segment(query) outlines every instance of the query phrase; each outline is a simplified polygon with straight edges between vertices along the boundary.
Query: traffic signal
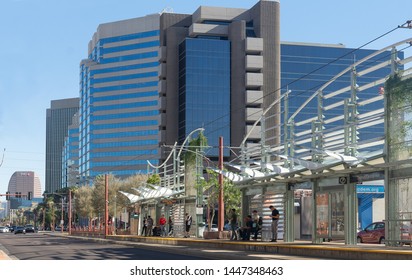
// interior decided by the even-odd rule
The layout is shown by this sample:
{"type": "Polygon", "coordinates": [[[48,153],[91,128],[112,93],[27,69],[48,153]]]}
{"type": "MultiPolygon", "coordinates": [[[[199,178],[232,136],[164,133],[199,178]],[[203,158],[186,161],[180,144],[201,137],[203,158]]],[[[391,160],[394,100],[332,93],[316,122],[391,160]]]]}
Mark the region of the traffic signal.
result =
{"type": "Polygon", "coordinates": [[[15,198],[19,198],[19,192],[15,192],[15,198]]]}
{"type": "Polygon", "coordinates": [[[7,201],[10,200],[10,192],[6,192],[6,199],[7,201]]]}
{"type": "Polygon", "coordinates": [[[28,200],[32,200],[32,192],[28,192],[27,200],[28,198],[28,200]]]}

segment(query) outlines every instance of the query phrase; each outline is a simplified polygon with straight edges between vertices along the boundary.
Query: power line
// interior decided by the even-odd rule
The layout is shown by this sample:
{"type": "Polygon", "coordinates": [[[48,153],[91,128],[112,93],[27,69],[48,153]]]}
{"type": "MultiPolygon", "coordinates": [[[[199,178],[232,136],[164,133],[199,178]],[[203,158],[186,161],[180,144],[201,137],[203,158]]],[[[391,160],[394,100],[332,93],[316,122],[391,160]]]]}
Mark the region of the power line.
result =
{"type": "MultiPolygon", "coordinates": [[[[267,94],[262,97],[255,100],[254,102],[262,100],[267,97],[276,93],[283,89],[287,88],[291,85],[306,78],[334,63],[358,51],[364,47],[376,41],[402,27],[398,26],[394,28],[360,46],[337,58],[332,60],[321,66],[311,71],[281,87],[274,91],[267,94]]],[[[303,94],[318,88],[325,83],[322,83],[307,90],[293,95],[289,95],[289,99],[296,98],[303,94]]],[[[208,126],[228,116],[230,114],[224,114],[218,118],[205,124],[204,127],[208,126]]],[[[244,109],[243,105],[242,107],[234,108],[230,113],[240,110],[244,109]]],[[[222,129],[225,127],[220,127],[212,131],[212,133],[222,129]]],[[[205,134],[210,134],[210,131],[205,131],[205,134]]],[[[226,127],[231,125],[230,125],[224,126],[226,127]]]]}

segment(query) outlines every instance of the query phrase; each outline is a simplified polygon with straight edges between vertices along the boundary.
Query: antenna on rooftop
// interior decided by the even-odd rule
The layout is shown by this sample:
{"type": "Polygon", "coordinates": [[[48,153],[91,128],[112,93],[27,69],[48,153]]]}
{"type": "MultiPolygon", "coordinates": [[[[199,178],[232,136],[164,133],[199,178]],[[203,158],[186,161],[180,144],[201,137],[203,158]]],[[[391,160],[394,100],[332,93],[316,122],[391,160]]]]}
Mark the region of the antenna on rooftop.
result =
{"type": "Polygon", "coordinates": [[[167,13],[174,13],[174,12],[173,8],[169,7],[167,7],[163,9],[160,13],[160,14],[167,13]]]}

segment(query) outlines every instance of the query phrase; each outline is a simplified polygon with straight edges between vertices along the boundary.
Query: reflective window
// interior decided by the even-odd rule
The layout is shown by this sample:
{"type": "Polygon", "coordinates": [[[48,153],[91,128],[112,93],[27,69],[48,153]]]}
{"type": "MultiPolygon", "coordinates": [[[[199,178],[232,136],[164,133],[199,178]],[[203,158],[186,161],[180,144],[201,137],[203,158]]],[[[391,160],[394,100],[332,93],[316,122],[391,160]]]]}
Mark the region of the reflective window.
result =
{"type": "MultiPolygon", "coordinates": [[[[230,42],[226,40],[205,39],[193,38],[188,38],[179,46],[179,140],[182,142],[189,133],[194,130],[201,127],[205,128],[205,135],[208,139],[208,145],[216,147],[210,150],[207,155],[213,157],[218,156],[218,148],[217,150],[219,136],[223,136],[225,145],[229,145],[230,141],[230,42]]],[[[230,152],[225,150],[226,156],[228,156],[230,152]]]]}

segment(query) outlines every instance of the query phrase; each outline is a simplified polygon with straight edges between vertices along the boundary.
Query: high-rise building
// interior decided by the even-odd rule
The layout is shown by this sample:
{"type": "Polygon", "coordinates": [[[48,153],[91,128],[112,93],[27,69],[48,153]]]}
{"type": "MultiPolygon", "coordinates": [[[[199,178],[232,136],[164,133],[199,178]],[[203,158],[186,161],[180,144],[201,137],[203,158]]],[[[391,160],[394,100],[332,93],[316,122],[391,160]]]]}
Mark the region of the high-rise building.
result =
{"type": "MultiPolygon", "coordinates": [[[[263,108],[275,99],[280,88],[279,5],[278,1],[259,1],[254,7],[248,9],[201,7],[192,14],[163,13],[100,25],[89,44],[88,57],[80,62],[79,173],[82,184],[100,174],[109,173],[119,176],[127,176],[146,171],[148,160],[155,164],[166,158],[167,154],[161,147],[165,144],[172,145],[177,141],[181,141],[194,129],[203,127],[210,146],[216,147],[219,135],[224,137],[225,145],[238,146],[263,108]]],[[[268,143],[276,143],[279,118],[275,118],[265,129],[268,143]]],[[[255,132],[249,135],[248,142],[259,142],[260,134],[255,132]]],[[[209,157],[217,157],[217,148],[207,151],[209,157]]],[[[280,110],[275,106],[273,110],[280,110]]]]}
{"type": "MultiPolygon", "coordinates": [[[[348,48],[341,44],[324,44],[289,42],[281,42],[281,70],[282,94],[289,90],[289,118],[322,86],[331,80],[335,76],[355,63],[376,52],[377,50],[348,48]]],[[[375,66],[389,60],[392,54],[389,50],[360,65],[355,71],[362,74],[355,81],[357,88],[362,89],[361,93],[357,95],[358,106],[357,110],[360,115],[370,114],[379,110],[383,111],[383,97],[379,91],[383,84],[374,84],[377,79],[387,77],[391,72],[391,64],[364,74],[361,72],[367,67],[375,66]]],[[[325,130],[335,130],[339,128],[343,131],[344,124],[343,109],[343,100],[350,98],[351,94],[350,88],[352,76],[351,71],[337,79],[321,93],[326,97],[322,100],[323,113],[328,120],[336,119],[332,122],[326,121],[323,125],[325,130]],[[338,95],[330,93],[347,89],[338,95]]],[[[373,118],[367,126],[363,125],[362,131],[359,135],[359,141],[367,141],[375,138],[382,137],[384,129],[383,120],[373,124],[373,118]]],[[[318,99],[314,97],[292,120],[296,123],[307,121],[318,114],[318,99]]],[[[310,139],[312,121],[307,123],[296,128],[294,132],[298,137],[310,139]]],[[[403,58],[403,52],[396,52],[399,58],[403,58]]],[[[328,140],[329,149],[333,146],[333,141],[328,140]]],[[[282,113],[282,123],[288,122],[282,113]]],[[[301,146],[311,147],[310,142],[301,146]]],[[[285,111],[284,104],[282,100],[282,111],[285,111]]]]}
{"type": "Polygon", "coordinates": [[[148,159],[157,164],[159,158],[158,147],[159,140],[158,77],[159,23],[159,14],[100,25],[89,44],[88,58],[81,61],[80,68],[79,157],[79,166],[80,182],[84,183],[100,174],[109,173],[122,177],[132,175],[146,169],[148,159]]]}
{"type": "MultiPolygon", "coordinates": [[[[246,143],[256,143],[261,140],[260,125],[251,133],[249,133],[253,124],[261,115],[263,110],[279,97],[280,81],[279,1],[259,1],[251,9],[209,7],[201,6],[191,15],[165,13],[160,16],[160,51],[159,90],[161,101],[160,144],[172,145],[179,138],[180,144],[190,132],[201,127],[205,128],[205,134],[212,149],[206,150],[207,156],[213,158],[218,156],[217,148],[219,136],[223,136],[225,146],[238,147],[247,135],[246,143]]],[[[279,144],[279,103],[268,113],[275,117],[270,119],[264,126],[266,144],[279,144]]],[[[229,156],[229,150],[225,150],[225,156],[229,156]]]]}
{"type": "MultiPolygon", "coordinates": [[[[9,181],[8,188],[8,192],[10,195],[10,201],[27,200],[35,198],[39,198],[42,197],[40,178],[32,171],[18,171],[14,172],[9,181]],[[31,197],[29,197],[29,193],[31,193],[31,197]]],[[[17,209],[16,205],[12,205],[10,209],[17,209]]]]}
{"type": "Polygon", "coordinates": [[[78,177],[79,137],[79,117],[77,112],[72,119],[72,123],[69,125],[67,135],[68,135],[65,139],[62,154],[62,187],[65,188],[69,187],[78,186],[79,182],[78,177]]]}
{"type": "MultiPolygon", "coordinates": [[[[88,57],[80,62],[79,156],[78,169],[82,183],[100,174],[109,173],[119,176],[127,176],[146,171],[148,160],[155,164],[165,160],[170,150],[163,148],[177,141],[181,143],[190,132],[200,127],[204,128],[211,149],[205,150],[209,158],[217,157],[218,136],[223,136],[225,146],[239,147],[243,140],[247,145],[259,143],[263,139],[265,144],[273,146],[283,142],[281,121],[283,108],[282,102],[275,103],[288,88],[292,92],[288,111],[293,112],[320,86],[353,62],[370,54],[374,50],[357,50],[338,45],[328,45],[297,43],[280,43],[279,26],[279,1],[258,1],[252,8],[246,9],[201,6],[192,14],[164,13],[99,25],[89,44],[88,57]],[[271,108],[266,114],[266,119],[251,130],[267,108],[271,108]]],[[[295,120],[304,119],[307,112],[315,112],[318,104],[311,102],[295,120]]],[[[390,70],[386,68],[370,74],[385,77],[390,70]]],[[[370,128],[372,138],[375,130],[384,128],[380,124],[370,128]]],[[[378,108],[362,106],[363,114],[378,108]]],[[[370,89],[365,98],[376,94],[376,87],[370,89]]],[[[351,78],[345,77],[335,88],[348,82],[351,78]]],[[[225,156],[230,156],[229,150],[225,150],[225,156]]]]}
{"type": "Polygon", "coordinates": [[[50,108],[46,111],[46,160],[45,183],[45,190],[50,193],[54,192],[62,188],[62,155],[65,139],[67,137],[68,127],[72,122],[73,115],[79,110],[79,98],[68,98],[70,99],[52,100],[50,108]]]}

